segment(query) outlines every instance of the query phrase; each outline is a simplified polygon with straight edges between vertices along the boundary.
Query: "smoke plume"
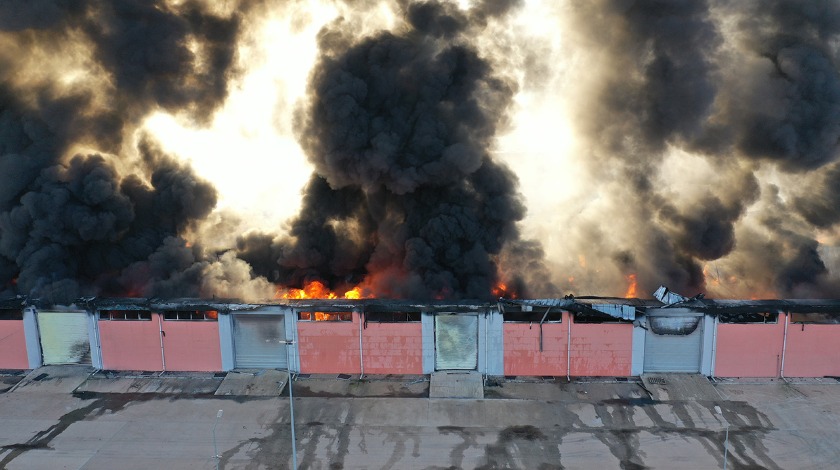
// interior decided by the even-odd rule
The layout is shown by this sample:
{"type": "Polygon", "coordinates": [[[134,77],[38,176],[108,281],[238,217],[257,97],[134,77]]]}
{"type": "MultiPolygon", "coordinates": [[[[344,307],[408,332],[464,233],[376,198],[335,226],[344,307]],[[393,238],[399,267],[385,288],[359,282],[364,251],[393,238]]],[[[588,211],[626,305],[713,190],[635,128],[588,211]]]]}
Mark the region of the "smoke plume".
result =
{"type": "MultiPolygon", "coordinates": [[[[580,137],[590,145],[586,163],[591,178],[598,182],[600,199],[589,216],[609,220],[609,224],[586,223],[569,231],[598,231],[597,241],[575,244],[588,260],[615,252],[613,273],[592,282],[602,290],[607,282],[618,282],[618,273],[637,273],[642,293],[663,283],[686,293],[711,291],[723,296],[783,295],[831,295],[829,273],[818,252],[814,229],[834,227],[832,164],[837,160],[838,130],[837,100],[838,74],[836,53],[830,49],[840,19],[836,6],[819,6],[787,1],[726,3],[641,1],[631,3],[606,1],[577,6],[574,27],[587,49],[598,52],[591,84],[583,86],[586,106],[579,113],[580,137]],[[776,180],[795,181],[794,177],[815,182],[813,186],[784,188],[786,197],[767,196],[779,188],[776,180]]],[[[578,267],[565,263],[566,268],[579,272],[578,267]]]]}
{"type": "MultiPolygon", "coordinates": [[[[90,295],[267,297],[279,287],[301,287],[315,279],[337,292],[360,285],[368,295],[404,298],[488,299],[500,293],[532,296],[646,294],[662,283],[689,296],[700,291],[716,297],[830,297],[840,283],[840,189],[840,7],[831,2],[682,0],[604,0],[542,4],[507,0],[363,2],[325,1],[323,5],[266,2],[39,0],[0,4],[0,295],[26,294],[59,303],[90,295]],[[309,164],[298,214],[274,231],[252,231],[247,216],[219,211],[223,185],[203,178],[146,125],[150,117],[162,112],[196,129],[210,129],[256,64],[254,49],[291,57],[299,43],[261,44],[257,32],[282,26],[302,32],[316,22],[320,32],[303,96],[277,98],[276,122],[297,141],[309,164]],[[336,15],[322,20],[318,8],[330,9],[336,15]]],[[[288,207],[299,201],[265,201],[265,205],[288,207]]]]}
{"type": "MultiPolygon", "coordinates": [[[[272,238],[260,234],[240,239],[240,257],[254,264],[267,257],[277,262],[256,271],[283,284],[297,285],[310,280],[326,281],[331,286],[353,285],[364,280],[367,289],[379,296],[406,298],[488,298],[500,275],[498,261],[504,247],[519,241],[518,223],[526,214],[513,171],[491,157],[495,136],[506,127],[508,112],[517,85],[496,74],[492,65],[469,44],[466,34],[511,7],[500,2],[489,2],[467,12],[448,3],[428,2],[405,5],[406,30],[398,34],[390,31],[359,39],[352,36],[340,20],[321,32],[320,58],[311,75],[309,95],[300,114],[299,140],[316,171],[305,189],[301,214],[292,222],[288,237],[272,238]]],[[[537,245],[532,251],[521,250],[522,258],[538,257],[531,262],[540,264],[542,255],[537,245]]]]}
{"type": "MultiPolygon", "coordinates": [[[[156,108],[168,109],[197,120],[206,119],[225,98],[242,20],[238,15],[223,17],[202,11],[200,3],[188,2],[173,8],[162,2],[38,2],[6,2],[0,15],[3,41],[11,45],[0,59],[11,66],[0,69],[0,169],[3,179],[0,192],[0,290],[5,294],[24,293],[49,302],[69,302],[82,295],[209,295],[216,292],[211,284],[232,278],[215,272],[218,265],[228,266],[228,273],[250,272],[230,255],[219,257],[187,243],[183,237],[212,211],[218,199],[215,189],[146,138],[132,138],[142,119],[156,108]],[[53,67],[52,63],[89,73],[69,84],[42,76],[37,69],[53,67]],[[53,47],[56,57],[34,47],[34,42],[53,47]],[[93,152],[77,153],[78,145],[99,149],[93,152]],[[26,57],[42,60],[34,65],[26,57]]],[[[253,283],[249,276],[233,293],[253,283]]]]}

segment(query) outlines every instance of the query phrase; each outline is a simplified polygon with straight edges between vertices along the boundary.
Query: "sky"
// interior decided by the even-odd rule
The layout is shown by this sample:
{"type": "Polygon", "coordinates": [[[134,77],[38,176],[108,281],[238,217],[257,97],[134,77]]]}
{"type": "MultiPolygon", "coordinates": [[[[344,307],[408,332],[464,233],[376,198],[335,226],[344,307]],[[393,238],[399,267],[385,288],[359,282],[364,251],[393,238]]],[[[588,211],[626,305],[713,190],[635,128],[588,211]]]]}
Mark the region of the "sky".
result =
{"type": "Polygon", "coordinates": [[[634,286],[643,298],[661,284],[689,296],[701,292],[717,298],[837,297],[839,275],[840,143],[840,7],[823,2],[601,1],[244,1],[71,2],[41,0],[0,6],[0,124],[0,175],[7,189],[0,192],[0,279],[4,293],[66,298],[81,295],[227,296],[260,298],[319,279],[338,292],[360,284],[371,296],[486,299],[501,294],[551,298],[569,294],[623,296],[634,286]]]}

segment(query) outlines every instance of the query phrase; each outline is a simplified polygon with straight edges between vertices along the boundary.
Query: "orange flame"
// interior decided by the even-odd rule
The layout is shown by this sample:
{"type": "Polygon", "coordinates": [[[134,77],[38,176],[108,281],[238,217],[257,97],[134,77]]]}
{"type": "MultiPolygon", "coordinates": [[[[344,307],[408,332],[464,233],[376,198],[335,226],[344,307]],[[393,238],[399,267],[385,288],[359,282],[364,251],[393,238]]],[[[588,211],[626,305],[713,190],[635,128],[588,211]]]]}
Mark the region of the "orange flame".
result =
{"type": "MultiPolygon", "coordinates": [[[[323,282],[315,280],[308,283],[302,289],[294,288],[278,287],[275,294],[275,298],[282,299],[336,299],[340,298],[338,294],[330,290],[323,282]]],[[[345,292],[341,298],[348,299],[360,299],[366,297],[362,286],[357,286],[345,292]]]]}
{"type": "Polygon", "coordinates": [[[344,293],[344,298],[347,299],[361,299],[363,294],[361,287],[357,286],[352,289],[344,293]]]}
{"type": "Polygon", "coordinates": [[[519,297],[517,292],[512,289],[505,283],[500,282],[490,290],[493,296],[498,298],[515,299],[519,297]]]}
{"type": "Polygon", "coordinates": [[[628,287],[624,295],[625,298],[637,298],[637,278],[636,274],[630,274],[626,276],[628,283],[628,287]]]}

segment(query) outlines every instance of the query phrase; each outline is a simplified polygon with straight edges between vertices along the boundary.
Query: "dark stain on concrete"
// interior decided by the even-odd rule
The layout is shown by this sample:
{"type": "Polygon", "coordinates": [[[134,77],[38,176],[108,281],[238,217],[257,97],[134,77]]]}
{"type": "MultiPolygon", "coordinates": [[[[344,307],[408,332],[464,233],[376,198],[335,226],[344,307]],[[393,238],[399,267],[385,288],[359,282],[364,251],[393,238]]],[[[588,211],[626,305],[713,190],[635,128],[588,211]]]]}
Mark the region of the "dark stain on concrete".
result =
{"type": "Polygon", "coordinates": [[[603,400],[600,402],[606,405],[625,406],[635,406],[637,407],[654,405],[658,403],[657,401],[652,399],[649,397],[639,397],[637,398],[616,398],[603,400]]]}
{"type": "Polygon", "coordinates": [[[496,442],[485,447],[485,459],[486,463],[476,468],[476,470],[484,470],[518,468],[523,462],[528,468],[551,469],[561,469],[565,468],[560,464],[561,456],[553,440],[548,439],[540,429],[530,425],[508,427],[500,431],[496,442]],[[539,459],[546,459],[549,461],[533,462],[534,456],[540,456],[539,459]]]}
{"type": "Polygon", "coordinates": [[[523,426],[514,426],[506,428],[500,433],[499,440],[501,442],[510,442],[514,440],[519,439],[530,441],[534,441],[540,439],[545,439],[545,435],[536,427],[529,425],[523,426]]]}
{"type": "Polygon", "coordinates": [[[638,433],[645,431],[664,439],[677,436],[683,439],[691,439],[697,442],[723,466],[726,424],[730,425],[727,466],[733,469],[780,469],[769,455],[763,439],[768,432],[774,429],[769,419],[745,402],[724,401],[716,402],[688,401],[668,401],[656,402],[645,399],[640,401],[621,399],[605,400],[600,404],[595,404],[596,415],[602,420],[603,428],[587,427],[578,431],[588,432],[605,444],[619,461],[621,469],[636,469],[647,468],[644,463],[645,453],[639,449],[638,433]],[[719,430],[709,430],[702,424],[695,423],[694,419],[705,407],[707,415],[716,416],[715,406],[721,406],[724,420],[719,430]],[[636,410],[642,410],[654,426],[639,429],[633,419],[636,410]],[[653,405],[664,405],[670,410],[673,420],[666,420],[653,405]],[[690,412],[693,407],[696,413],[690,412]]]}
{"type": "MultiPolygon", "coordinates": [[[[242,441],[237,445],[221,453],[219,461],[219,468],[229,467],[231,459],[246,447],[254,446],[255,450],[246,451],[249,459],[243,468],[247,470],[255,470],[259,468],[261,462],[272,462],[272,468],[283,469],[288,469],[289,465],[285,462],[291,458],[291,431],[289,423],[289,409],[277,409],[277,415],[269,419],[271,423],[266,427],[269,431],[265,436],[252,438],[242,441]]],[[[237,466],[242,462],[237,461],[237,466]]]]}
{"type": "MultiPolygon", "coordinates": [[[[326,452],[321,454],[320,457],[325,459],[330,468],[345,468],[345,457],[349,454],[350,436],[355,426],[355,415],[349,406],[339,404],[334,407],[328,406],[320,410],[319,415],[327,418],[344,415],[343,422],[348,424],[338,423],[334,425],[326,424],[297,428],[297,439],[298,461],[300,468],[316,468],[324,463],[318,464],[319,457],[317,450],[326,448],[326,452]]],[[[360,432],[364,432],[364,427],[360,427],[360,432]]],[[[319,419],[313,422],[323,422],[319,419]]],[[[295,386],[296,392],[299,387],[295,386]]]]}
{"type": "MultiPolygon", "coordinates": [[[[456,434],[462,441],[462,442],[454,446],[450,454],[450,468],[462,468],[466,450],[472,447],[478,447],[474,434],[476,433],[467,430],[463,427],[459,426],[440,426],[436,429],[443,435],[456,434]]],[[[480,435],[483,433],[478,433],[480,435]]]]}
{"type": "Polygon", "coordinates": [[[73,424],[84,419],[90,414],[103,406],[102,400],[95,400],[90,403],[80,408],[70,411],[59,418],[57,423],[44,430],[37,433],[24,443],[11,444],[2,446],[3,451],[9,451],[0,462],[0,468],[7,468],[10,463],[19,456],[29,450],[38,449],[51,449],[50,443],[54,438],[62,433],[73,424]]]}
{"type": "Polygon", "coordinates": [[[375,398],[428,398],[428,387],[420,391],[413,391],[407,387],[390,385],[383,389],[375,390],[367,386],[367,382],[349,382],[345,391],[330,391],[318,390],[313,387],[299,382],[295,382],[294,387],[294,394],[296,397],[311,398],[352,398],[356,397],[375,398]]]}
{"type": "Polygon", "coordinates": [[[23,375],[17,376],[8,376],[0,375],[0,393],[6,392],[10,390],[23,380],[23,375]]]}

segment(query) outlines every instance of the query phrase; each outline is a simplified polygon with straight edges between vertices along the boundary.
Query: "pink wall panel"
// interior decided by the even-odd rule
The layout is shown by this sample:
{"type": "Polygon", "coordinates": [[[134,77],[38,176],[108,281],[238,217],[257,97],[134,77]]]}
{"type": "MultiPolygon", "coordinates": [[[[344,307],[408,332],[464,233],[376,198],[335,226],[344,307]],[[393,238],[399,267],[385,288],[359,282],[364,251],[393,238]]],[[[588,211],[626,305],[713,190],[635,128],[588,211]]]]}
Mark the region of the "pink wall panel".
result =
{"type": "Polygon", "coordinates": [[[369,374],[422,374],[422,328],[420,323],[375,323],[369,322],[363,332],[364,373],[369,374]]]}
{"type": "Polygon", "coordinates": [[[134,370],[157,371],[163,370],[162,366],[159,327],[157,315],[153,313],[151,321],[118,321],[100,320],[98,324],[103,364],[103,369],[118,370],[134,370]]]}
{"type": "Polygon", "coordinates": [[[571,353],[570,376],[631,376],[633,324],[627,323],[605,323],[603,324],[573,324],[571,328],[571,353]]]}
{"type": "Polygon", "coordinates": [[[567,348],[566,328],[568,323],[568,315],[564,315],[562,324],[553,323],[543,324],[543,352],[539,347],[539,339],[540,329],[538,323],[531,324],[523,323],[504,323],[503,327],[504,341],[504,375],[538,376],[555,375],[561,376],[566,374],[567,360],[566,356],[567,348]]]}
{"type": "Polygon", "coordinates": [[[2,320],[0,323],[0,369],[29,369],[25,338],[23,320],[2,320]]]}
{"type": "Polygon", "coordinates": [[[218,323],[214,321],[189,321],[163,320],[166,371],[221,371],[222,367],[218,323]]]}
{"type": "Polygon", "coordinates": [[[800,324],[791,323],[788,327],[787,347],[785,356],[784,373],[786,377],[809,377],[840,376],[840,325],[800,324]]]}
{"type": "Polygon", "coordinates": [[[720,377],[778,377],[782,352],[784,332],[784,316],[780,315],[776,324],[718,324],[715,357],[714,375],[720,377]]]}
{"type": "Polygon", "coordinates": [[[358,315],[354,313],[352,322],[309,321],[298,321],[298,348],[300,356],[301,373],[361,373],[359,356],[358,315]]]}

